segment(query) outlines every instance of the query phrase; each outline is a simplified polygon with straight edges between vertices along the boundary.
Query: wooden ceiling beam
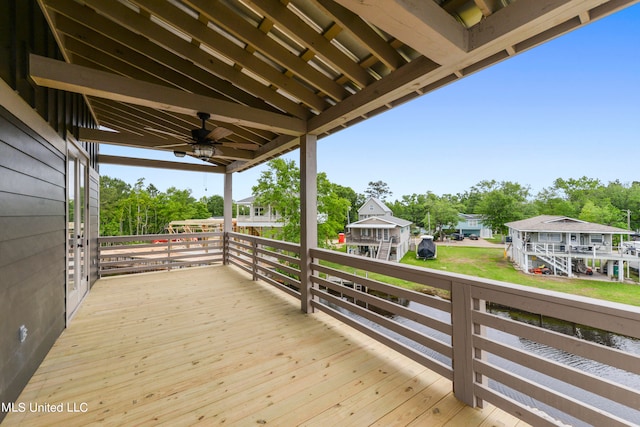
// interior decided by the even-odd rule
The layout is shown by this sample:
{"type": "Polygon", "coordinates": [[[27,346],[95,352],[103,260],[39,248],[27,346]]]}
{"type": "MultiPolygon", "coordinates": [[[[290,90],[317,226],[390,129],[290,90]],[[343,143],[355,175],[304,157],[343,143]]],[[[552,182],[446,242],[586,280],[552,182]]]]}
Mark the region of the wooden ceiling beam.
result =
{"type": "Polygon", "coordinates": [[[349,122],[357,117],[366,116],[369,112],[397,99],[407,93],[407,88],[413,88],[417,90],[423,85],[422,80],[430,78],[430,73],[439,68],[438,64],[424,57],[420,57],[397,70],[383,79],[376,82],[352,96],[346,101],[336,105],[308,121],[308,133],[321,134],[349,122]]]}
{"type": "MultiPolygon", "coordinates": [[[[83,141],[112,145],[125,146],[159,150],[164,151],[180,151],[189,153],[193,150],[190,145],[185,142],[174,139],[165,139],[155,136],[141,136],[129,133],[104,131],[95,129],[81,128],[79,131],[79,139],[83,141]]],[[[215,149],[220,153],[214,157],[231,160],[242,161],[252,160],[254,157],[254,151],[235,149],[229,146],[222,145],[221,147],[215,149]]]]}
{"type": "Polygon", "coordinates": [[[284,153],[291,151],[297,148],[299,143],[299,138],[286,135],[280,135],[257,150],[254,154],[253,160],[245,161],[237,161],[232,163],[227,166],[227,172],[238,172],[249,169],[254,166],[273,158],[277,157],[284,153]]]}
{"type": "Polygon", "coordinates": [[[335,0],[340,4],[365,20],[381,29],[440,65],[463,58],[467,51],[467,35],[466,30],[461,24],[434,1],[392,0],[335,0]]]}
{"type": "MultiPolygon", "coordinates": [[[[64,45],[67,50],[105,67],[119,74],[126,75],[132,78],[158,84],[162,84],[211,97],[231,101],[239,101],[238,97],[242,98],[243,104],[276,112],[276,109],[225,82],[229,86],[233,87],[233,98],[223,92],[211,88],[213,81],[220,79],[202,70],[200,78],[210,80],[209,85],[205,85],[198,81],[188,77],[184,74],[157,62],[146,55],[143,55],[127,46],[115,41],[79,24],[64,16],[60,16],[58,30],[65,34],[64,45]]],[[[179,60],[185,65],[183,60],[179,60]]]]}
{"type": "Polygon", "coordinates": [[[83,128],[79,128],[78,140],[111,145],[124,146],[170,151],[176,150],[183,151],[189,148],[186,143],[175,140],[162,140],[158,138],[137,135],[132,133],[124,132],[114,132],[95,129],[83,128]]]}
{"type": "Polygon", "coordinates": [[[306,122],[296,118],[264,111],[175,89],[135,80],[35,55],[30,55],[30,77],[39,85],[109,99],[195,116],[200,111],[210,112],[213,120],[222,122],[268,130],[295,136],[306,132],[306,122]]]}
{"type": "MultiPolygon", "coordinates": [[[[187,139],[191,134],[191,130],[201,126],[201,122],[196,117],[184,116],[179,114],[156,110],[143,106],[127,104],[115,101],[97,98],[92,98],[92,102],[98,109],[102,105],[108,105],[113,108],[126,112],[131,115],[149,123],[149,127],[159,131],[155,132],[148,130],[144,131],[156,135],[166,132],[165,134],[181,135],[187,139]]],[[[226,137],[231,143],[246,144],[253,146],[259,146],[265,143],[274,137],[274,133],[262,130],[250,129],[228,124],[223,126],[234,133],[226,137]]],[[[218,126],[223,125],[209,119],[209,123],[218,126]]]]}
{"type": "Polygon", "coordinates": [[[109,164],[129,166],[140,167],[147,167],[159,169],[166,169],[196,172],[219,173],[226,173],[226,166],[217,166],[202,164],[202,165],[187,163],[165,161],[116,156],[104,155],[100,154],[98,157],[98,161],[102,164],[109,164]]]}
{"type": "MultiPolygon", "coordinates": [[[[263,31],[257,27],[251,25],[220,2],[207,0],[186,0],[186,3],[210,20],[234,36],[243,41],[256,50],[285,69],[290,71],[298,78],[310,85],[327,94],[337,101],[343,99],[349,94],[345,89],[298,57],[269,37],[265,37],[263,31]]],[[[159,2],[152,0],[136,0],[155,5],[159,2]]],[[[258,73],[255,67],[250,67],[253,72],[258,73]]]]}
{"type": "Polygon", "coordinates": [[[403,57],[388,43],[383,39],[359,16],[332,0],[314,0],[317,6],[323,10],[328,14],[342,27],[343,31],[347,31],[357,40],[364,45],[369,47],[373,55],[391,70],[395,70],[406,63],[403,57]]]}
{"type": "MultiPolygon", "coordinates": [[[[540,43],[550,40],[576,27],[569,26],[565,31],[555,33],[551,32],[545,38],[544,33],[590,10],[599,6],[604,2],[600,0],[518,0],[485,19],[475,26],[469,29],[469,48],[472,54],[477,50],[482,50],[486,48],[495,50],[495,46],[509,45],[513,46],[531,37],[539,37],[540,43]]],[[[638,1],[636,0],[620,0],[614,2],[609,14],[638,1]]],[[[581,24],[579,20],[576,26],[581,24]]]]}
{"type": "Polygon", "coordinates": [[[342,52],[321,34],[313,29],[297,16],[278,0],[250,0],[251,4],[276,23],[279,29],[305,47],[316,55],[322,58],[354,82],[356,86],[365,87],[374,81],[373,77],[368,72],[342,52]]]}
{"type": "MultiPolygon", "coordinates": [[[[318,96],[296,80],[285,76],[280,71],[213,30],[199,20],[193,18],[171,4],[163,2],[139,0],[139,2],[153,14],[171,23],[176,28],[191,36],[211,49],[232,60],[253,73],[272,83],[282,90],[310,106],[321,111],[326,107],[326,101],[318,96]]],[[[195,50],[206,55],[204,66],[211,57],[198,47],[174,35],[151,21],[144,21],[141,16],[122,5],[115,4],[109,0],[85,0],[88,4],[98,7],[100,11],[106,14],[127,28],[133,28],[178,54],[195,50]]],[[[229,19],[236,15],[231,13],[229,19]]],[[[264,37],[263,33],[256,29],[264,37]]]]}
{"type": "Polygon", "coordinates": [[[243,104],[260,108],[253,102],[249,102],[243,92],[255,99],[263,100],[268,104],[300,118],[308,118],[310,113],[304,107],[251,78],[195,46],[166,31],[158,31],[156,38],[159,44],[153,43],[154,37],[145,37],[156,29],[161,30],[159,25],[146,23],[143,35],[121,26],[115,30],[114,23],[106,17],[85,6],[71,3],[65,0],[46,0],[46,7],[51,16],[53,11],[74,21],[80,27],[84,26],[140,53],[163,65],[216,90],[243,104]],[[169,44],[174,50],[167,50],[161,44],[169,44]],[[176,54],[175,49],[180,50],[180,54],[176,54]]]}

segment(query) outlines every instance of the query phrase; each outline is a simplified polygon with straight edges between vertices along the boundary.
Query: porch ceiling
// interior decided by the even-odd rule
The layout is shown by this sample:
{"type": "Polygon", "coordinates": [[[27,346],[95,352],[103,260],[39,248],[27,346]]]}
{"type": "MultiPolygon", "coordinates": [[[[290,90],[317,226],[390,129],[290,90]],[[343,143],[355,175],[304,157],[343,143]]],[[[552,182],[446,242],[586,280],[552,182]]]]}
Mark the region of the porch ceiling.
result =
{"type": "Polygon", "coordinates": [[[219,152],[210,162],[222,167],[211,170],[231,172],[247,169],[298,147],[298,136],[308,133],[324,137],[382,112],[632,4],[638,0],[358,0],[38,0],[65,56],[66,63],[31,56],[30,75],[37,84],[84,94],[97,123],[119,133],[86,129],[79,132],[82,140],[171,151],[193,151],[184,140],[201,124],[196,115],[199,110],[212,114],[207,128],[223,127],[233,132],[222,139],[219,152]]]}

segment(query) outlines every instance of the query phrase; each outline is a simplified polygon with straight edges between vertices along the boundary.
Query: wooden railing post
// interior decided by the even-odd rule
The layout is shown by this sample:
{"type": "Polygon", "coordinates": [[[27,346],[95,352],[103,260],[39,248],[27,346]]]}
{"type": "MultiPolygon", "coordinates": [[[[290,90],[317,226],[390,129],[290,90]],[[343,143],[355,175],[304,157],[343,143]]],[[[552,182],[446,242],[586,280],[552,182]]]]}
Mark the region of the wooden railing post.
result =
{"type": "Polygon", "coordinates": [[[233,202],[232,197],[232,189],[233,173],[229,172],[225,174],[224,179],[223,216],[224,220],[223,225],[223,265],[230,265],[229,241],[230,239],[229,233],[233,231],[233,212],[232,206],[233,202]]]}
{"type": "Polygon", "coordinates": [[[222,250],[223,252],[222,256],[223,260],[223,265],[229,265],[229,251],[230,239],[229,232],[225,231],[226,232],[223,232],[222,240],[223,246],[222,250]]]}
{"type": "Polygon", "coordinates": [[[300,138],[300,196],[301,208],[300,273],[301,312],[312,313],[314,310],[311,291],[313,282],[312,278],[313,272],[313,260],[310,251],[318,246],[317,229],[318,216],[317,203],[317,135],[304,134],[300,138]]]}
{"type": "Polygon", "coordinates": [[[453,281],[451,291],[452,313],[452,336],[453,358],[452,362],[453,370],[453,388],[455,397],[467,405],[474,407],[482,407],[482,401],[476,398],[474,392],[474,382],[483,380],[474,373],[473,364],[474,358],[482,358],[480,350],[473,347],[472,339],[474,333],[482,334],[482,326],[472,323],[472,313],[473,309],[484,310],[484,301],[471,299],[471,286],[465,283],[453,281]]]}
{"type": "Polygon", "coordinates": [[[253,280],[256,281],[259,279],[258,274],[258,244],[257,239],[253,238],[251,242],[252,248],[252,272],[253,280]]]}
{"type": "Polygon", "coordinates": [[[168,271],[171,271],[172,267],[171,250],[172,240],[170,235],[167,242],[168,246],[167,247],[168,268],[168,271]]]}

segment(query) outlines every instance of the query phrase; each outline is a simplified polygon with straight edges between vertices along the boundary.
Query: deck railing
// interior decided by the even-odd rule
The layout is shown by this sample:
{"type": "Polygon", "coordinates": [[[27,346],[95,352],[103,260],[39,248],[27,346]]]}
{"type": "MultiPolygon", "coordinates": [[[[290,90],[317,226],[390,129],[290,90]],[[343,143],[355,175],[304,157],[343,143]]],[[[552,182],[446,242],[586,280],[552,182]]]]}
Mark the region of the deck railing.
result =
{"type": "Polygon", "coordinates": [[[260,279],[275,286],[284,291],[300,299],[300,245],[253,236],[237,233],[228,233],[226,240],[227,250],[226,261],[252,274],[254,280],[260,279]]]}
{"type": "Polygon", "coordinates": [[[631,348],[615,348],[579,338],[585,329],[640,339],[640,308],[504,283],[363,258],[315,248],[311,253],[314,259],[314,307],[331,315],[377,339],[453,381],[455,395],[467,404],[481,406],[484,400],[534,425],[557,425],[558,420],[570,425],[576,420],[595,425],[638,425],[640,419],[640,340],[631,348]],[[536,318],[547,319],[536,324],[521,322],[487,310],[488,305],[535,314],[536,318]],[[430,287],[435,296],[400,288],[385,282],[398,279],[412,284],[430,287]],[[576,333],[570,335],[554,331],[548,326],[566,321],[576,333]],[[598,367],[590,373],[572,365],[598,367]],[[565,363],[558,360],[557,354],[570,354],[565,363]],[[527,344],[518,347],[514,342],[527,344]]]}
{"type": "Polygon", "coordinates": [[[190,233],[124,236],[99,237],[99,271],[101,276],[162,270],[192,266],[198,266],[209,265],[222,262],[223,246],[223,232],[208,232],[206,233],[190,233]]]}
{"type": "Polygon", "coordinates": [[[609,257],[613,256],[622,257],[627,255],[631,255],[635,256],[637,252],[633,246],[627,243],[620,246],[613,246],[600,244],[580,245],[569,245],[557,243],[526,243],[525,252],[540,253],[545,253],[549,255],[570,255],[575,257],[594,256],[592,257],[603,256],[609,257]]]}
{"type": "MultiPolygon", "coordinates": [[[[640,425],[640,340],[640,313],[640,309],[631,306],[395,263],[375,260],[317,248],[310,251],[313,258],[312,271],[311,306],[316,310],[325,312],[419,362],[452,381],[456,397],[467,404],[481,406],[486,401],[536,426],[569,424],[623,426],[640,425]],[[598,334],[617,334],[612,346],[597,343],[583,338],[585,331],[594,331],[598,334]],[[505,310],[515,310],[539,321],[521,321],[491,308],[497,306],[505,310]],[[429,292],[409,290],[395,285],[399,281],[428,288],[429,292]],[[572,333],[560,332],[553,326],[566,321],[572,333]],[[553,355],[569,355],[562,361],[553,355]],[[588,364],[596,369],[584,369],[588,364]]],[[[227,233],[225,239],[225,261],[250,273],[254,280],[262,280],[301,299],[300,245],[235,233],[227,233]]]]}

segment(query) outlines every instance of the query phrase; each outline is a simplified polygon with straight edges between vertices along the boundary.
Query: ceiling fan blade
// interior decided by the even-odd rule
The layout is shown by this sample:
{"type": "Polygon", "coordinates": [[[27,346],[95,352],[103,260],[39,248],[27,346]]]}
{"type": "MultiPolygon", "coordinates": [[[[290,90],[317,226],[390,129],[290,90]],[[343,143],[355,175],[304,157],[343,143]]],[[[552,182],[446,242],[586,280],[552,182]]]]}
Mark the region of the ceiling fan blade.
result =
{"type": "Polygon", "coordinates": [[[215,141],[217,141],[223,138],[232,134],[234,132],[230,130],[220,126],[219,126],[209,132],[206,138],[215,141]]]}

